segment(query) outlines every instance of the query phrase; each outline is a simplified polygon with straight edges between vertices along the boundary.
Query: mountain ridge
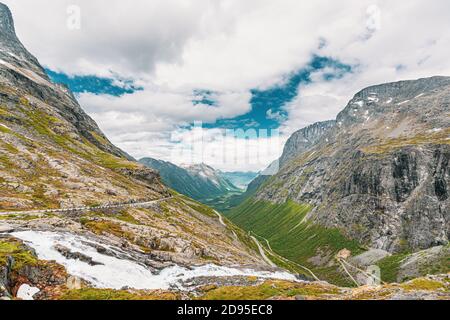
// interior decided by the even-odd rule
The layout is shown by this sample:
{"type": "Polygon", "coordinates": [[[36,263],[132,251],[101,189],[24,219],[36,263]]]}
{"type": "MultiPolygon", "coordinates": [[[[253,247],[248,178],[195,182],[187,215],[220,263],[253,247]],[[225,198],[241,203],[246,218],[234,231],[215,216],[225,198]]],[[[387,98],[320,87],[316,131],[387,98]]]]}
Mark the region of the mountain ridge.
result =
{"type": "Polygon", "coordinates": [[[222,176],[220,172],[205,164],[187,165],[178,166],[170,162],[149,158],[141,158],[139,162],[159,172],[164,183],[176,191],[200,201],[222,196],[233,191],[240,191],[233,184],[222,176]]]}

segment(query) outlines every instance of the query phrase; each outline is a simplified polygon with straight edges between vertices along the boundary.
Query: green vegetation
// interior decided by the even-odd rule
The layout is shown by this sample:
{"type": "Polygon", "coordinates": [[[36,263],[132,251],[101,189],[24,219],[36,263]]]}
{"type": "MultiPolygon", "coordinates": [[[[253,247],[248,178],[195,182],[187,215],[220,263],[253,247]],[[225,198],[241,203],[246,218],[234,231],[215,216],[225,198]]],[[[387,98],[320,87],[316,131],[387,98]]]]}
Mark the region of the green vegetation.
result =
{"type": "Polygon", "coordinates": [[[134,238],[132,234],[127,232],[123,230],[120,224],[110,221],[106,220],[98,221],[91,220],[87,218],[81,218],[82,225],[97,235],[101,235],[105,233],[111,234],[121,238],[132,239],[134,238]]]}
{"type": "Polygon", "coordinates": [[[284,281],[268,281],[256,286],[234,286],[214,288],[210,288],[199,300],[265,300],[274,297],[280,297],[285,298],[294,297],[298,295],[305,296],[319,297],[325,295],[339,294],[339,289],[338,288],[315,283],[296,283],[284,281]]]}
{"type": "MultiPolygon", "coordinates": [[[[390,256],[383,259],[377,263],[381,270],[381,277],[383,281],[388,282],[403,282],[411,279],[406,277],[400,279],[399,274],[400,268],[403,262],[413,255],[406,252],[405,253],[401,253],[390,256]]],[[[418,275],[423,276],[434,274],[445,274],[449,272],[450,268],[450,258],[447,251],[450,247],[448,244],[445,251],[445,248],[440,255],[431,260],[427,259],[423,259],[423,261],[418,260],[418,275]]]]}
{"type": "Polygon", "coordinates": [[[12,267],[13,271],[21,270],[24,266],[33,265],[37,265],[38,261],[36,257],[29,251],[25,249],[23,245],[19,242],[11,239],[11,240],[6,239],[0,241],[0,265],[6,265],[8,256],[13,258],[13,263],[12,267]]]}
{"type": "Polygon", "coordinates": [[[17,215],[11,214],[9,215],[4,215],[0,216],[0,221],[3,220],[16,220],[25,221],[29,221],[41,218],[43,217],[36,215],[17,215]]]}
{"type": "Polygon", "coordinates": [[[144,252],[150,252],[150,249],[141,242],[139,236],[130,231],[125,230],[119,223],[107,220],[92,220],[85,216],[80,219],[81,224],[86,228],[92,232],[98,235],[110,234],[122,239],[128,240],[131,243],[140,247],[144,252]]]}
{"type": "Polygon", "coordinates": [[[409,253],[404,253],[402,254],[398,254],[386,257],[377,263],[378,267],[380,267],[381,271],[381,277],[383,281],[388,282],[396,282],[397,280],[398,272],[401,264],[404,259],[408,257],[409,253]]]}
{"type": "Polygon", "coordinates": [[[11,130],[0,124],[0,132],[3,133],[10,133],[11,131],[11,130]]]}
{"type": "Polygon", "coordinates": [[[99,143],[103,145],[107,145],[108,143],[108,142],[105,138],[101,136],[97,133],[93,131],[90,131],[90,133],[99,143]]]}
{"type": "Polygon", "coordinates": [[[66,291],[62,296],[58,297],[59,300],[179,300],[180,298],[177,293],[161,291],[150,291],[152,292],[138,291],[114,290],[108,289],[82,288],[84,289],[66,291]]]}
{"type": "Polygon", "coordinates": [[[444,290],[448,291],[448,288],[441,282],[424,278],[418,278],[420,279],[415,279],[407,283],[401,285],[402,288],[407,291],[421,291],[421,290],[425,291],[429,291],[444,290]]]}
{"type": "MultiPolygon", "coordinates": [[[[212,218],[218,219],[218,215],[213,211],[215,210],[208,206],[196,201],[189,198],[174,191],[173,191],[176,196],[168,202],[173,200],[175,201],[177,200],[182,201],[182,204],[189,207],[194,210],[202,214],[212,218]]],[[[251,238],[247,233],[247,232],[228,220],[225,216],[222,216],[224,222],[227,226],[231,233],[234,233],[238,239],[250,249],[256,252],[260,252],[257,246],[251,238]]]]}
{"type": "Polygon", "coordinates": [[[376,145],[370,146],[362,149],[363,152],[368,153],[377,154],[381,154],[389,152],[393,150],[412,145],[440,144],[450,144],[450,140],[448,138],[450,134],[450,128],[434,133],[422,134],[417,135],[413,137],[408,137],[394,138],[376,145]]]}
{"type": "Polygon", "coordinates": [[[210,217],[216,217],[218,216],[214,213],[214,209],[211,208],[201,203],[194,200],[188,198],[188,197],[180,195],[179,197],[184,200],[183,203],[188,206],[192,209],[200,213],[210,217]]]}
{"type": "MultiPolygon", "coordinates": [[[[142,225],[142,223],[135,219],[129,212],[129,211],[133,209],[123,209],[117,210],[119,209],[95,210],[94,211],[94,207],[91,211],[83,215],[81,222],[86,223],[90,221],[90,220],[86,218],[96,217],[109,218],[119,220],[128,223],[138,225],[142,225]]],[[[96,205],[92,205],[93,207],[96,205]]]]}
{"type": "Polygon", "coordinates": [[[112,217],[119,220],[132,224],[141,225],[141,223],[137,220],[129,213],[127,209],[123,209],[118,212],[118,213],[113,215],[112,217]]]}
{"type": "MultiPolygon", "coordinates": [[[[274,204],[263,201],[248,200],[243,204],[229,212],[228,217],[239,226],[246,230],[250,231],[260,237],[268,240],[273,251],[281,256],[301,265],[311,269],[316,273],[318,277],[339,285],[350,285],[348,279],[339,272],[335,266],[326,266],[340,250],[345,248],[351,251],[353,255],[357,255],[365,251],[358,243],[347,238],[337,229],[331,229],[323,227],[305,220],[306,215],[311,211],[311,206],[298,204],[292,201],[282,204],[274,204]]],[[[299,268],[298,272],[311,276],[299,268]]],[[[265,245],[265,241],[260,242],[265,245]]]]}

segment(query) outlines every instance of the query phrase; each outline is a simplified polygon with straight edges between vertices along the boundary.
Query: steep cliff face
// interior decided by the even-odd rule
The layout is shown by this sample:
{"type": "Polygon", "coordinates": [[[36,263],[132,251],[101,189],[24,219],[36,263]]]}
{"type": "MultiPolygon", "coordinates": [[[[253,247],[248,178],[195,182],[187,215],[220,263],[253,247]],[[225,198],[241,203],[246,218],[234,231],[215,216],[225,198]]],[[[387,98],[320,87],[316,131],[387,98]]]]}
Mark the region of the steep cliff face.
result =
{"type": "MultiPolygon", "coordinates": [[[[20,96],[24,98],[28,95],[32,96],[38,100],[52,107],[51,111],[68,122],[71,126],[70,131],[75,131],[74,133],[86,139],[100,149],[106,152],[111,153],[119,157],[132,158],[118,148],[111,144],[100,130],[97,125],[81,108],[73,95],[68,88],[62,85],[51,83],[47,75],[35,57],[29,53],[16,36],[11,13],[5,5],[0,3],[0,80],[3,85],[7,85],[13,88],[17,91],[16,96],[20,96]]],[[[8,107],[8,102],[4,93],[2,104],[8,107]]],[[[15,103],[15,101],[10,101],[10,103],[15,103]]]]}
{"type": "MultiPolygon", "coordinates": [[[[368,246],[394,252],[405,250],[417,250],[448,243],[450,232],[450,203],[449,199],[450,167],[450,78],[442,77],[424,79],[379,85],[365,89],[358,93],[338,116],[335,125],[330,127],[309,147],[304,145],[301,138],[298,147],[288,146],[287,150],[299,150],[295,157],[287,161],[276,176],[256,195],[256,199],[282,203],[289,199],[315,207],[307,216],[307,220],[325,227],[338,228],[346,235],[368,246]]],[[[290,141],[298,141],[298,136],[290,141]]]]}
{"type": "Polygon", "coordinates": [[[280,159],[280,166],[283,166],[298,155],[304,152],[309,149],[317,143],[327,133],[336,125],[336,121],[332,120],[331,121],[319,122],[295,132],[288,140],[284,148],[283,154],[280,159]]]}

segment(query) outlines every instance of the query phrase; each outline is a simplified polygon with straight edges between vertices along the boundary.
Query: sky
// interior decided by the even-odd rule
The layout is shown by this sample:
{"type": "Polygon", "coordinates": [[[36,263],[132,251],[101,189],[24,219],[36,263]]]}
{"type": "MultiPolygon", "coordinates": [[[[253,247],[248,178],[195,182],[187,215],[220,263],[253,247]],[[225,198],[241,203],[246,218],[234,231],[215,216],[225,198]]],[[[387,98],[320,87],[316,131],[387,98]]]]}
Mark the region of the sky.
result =
{"type": "Polygon", "coordinates": [[[63,82],[71,86],[83,108],[99,125],[111,141],[138,159],[142,157],[152,157],[173,162],[177,164],[203,162],[225,171],[260,171],[281,155],[284,143],[292,133],[315,122],[334,119],[358,90],[374,84],[439,75],[450,75],[450,2],[446,0],[370,0],[313,1],[291,0],[64,0],[1,0],[13,10],[18,35],[27,48],[36,56],[54,81],[63,82]]]}

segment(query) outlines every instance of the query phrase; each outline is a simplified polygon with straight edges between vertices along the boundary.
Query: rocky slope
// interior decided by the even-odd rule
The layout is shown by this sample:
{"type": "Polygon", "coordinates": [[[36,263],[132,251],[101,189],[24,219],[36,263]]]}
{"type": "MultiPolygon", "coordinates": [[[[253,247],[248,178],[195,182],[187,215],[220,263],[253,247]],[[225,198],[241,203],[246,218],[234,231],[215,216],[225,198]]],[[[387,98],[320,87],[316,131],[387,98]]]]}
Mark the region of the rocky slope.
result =
{"type": "MultiPolygon", "coordinates": [[[[284,246],[298,247],[296,252],[285,250],[285,254],[312,267],[325,267],[334,255],[345,246],[352,246],[355,255],[368,248],[379,249],[395,256],[391,260],[399,259],[399,254],[416,252],[438,246],[447,245],[450,233],[450,203],[448,186],[450,182],[450,77],[434,77],[412,81],[405,81],[369,87],[356,94],[334,122],[329,122],[325,130],[317,130],[323,124],[317,124],[295,134],[288,144],[284,156],[285,162],[278,173],[261,188],[253,198],[232,213],[230,217],[240,225],[248,229],[260,228],[260,235],[272,240],[281,251],[284,246]],[[279,234],[273,234],[262,226],[258,227],[261,203],[265,203],[266,209],[273,205],[272,215],[278,215],[278,221],[286,222],[274,225],[279,234]],[[310,133],[317,138],[310,142],[302,139],[310,133]],[[329,234],[339,235],[339,240],[329,234]],[[310,252],[305,253],[305,245],[310,252]],[[315,238],[320,240],[311,242],[315,238]]],[[[450,270],[448,262],[439,269],[450,270]]]]}
{"type": "Polygon", "coordinates": [[[231,192],[237,192],[240,190],[235,186],[218,171],[204,164],[194,165],[181,167],[171,163],[150,158],[142,158],[139,162],[146,166],[159,172],[164,183],[166,185],[180,193],[197,200],[202,201],[226,195],[231,192]]]}

